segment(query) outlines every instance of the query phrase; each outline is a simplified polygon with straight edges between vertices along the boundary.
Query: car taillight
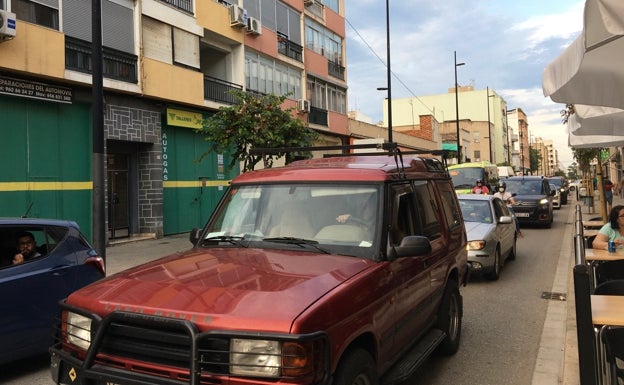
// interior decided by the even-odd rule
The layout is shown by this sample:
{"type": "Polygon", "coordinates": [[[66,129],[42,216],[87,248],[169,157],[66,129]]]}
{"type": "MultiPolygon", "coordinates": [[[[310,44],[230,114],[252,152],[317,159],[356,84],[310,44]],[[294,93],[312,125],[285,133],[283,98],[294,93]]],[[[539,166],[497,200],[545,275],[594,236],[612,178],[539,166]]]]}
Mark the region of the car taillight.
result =
{"type": "Polygon", "coordinates": [[[84,264],[93,264],[98,270],[102,272],[103,275],[106,275],[104,260],[101,257],[97,256],[87,258],[84,262],[84,264]]]}

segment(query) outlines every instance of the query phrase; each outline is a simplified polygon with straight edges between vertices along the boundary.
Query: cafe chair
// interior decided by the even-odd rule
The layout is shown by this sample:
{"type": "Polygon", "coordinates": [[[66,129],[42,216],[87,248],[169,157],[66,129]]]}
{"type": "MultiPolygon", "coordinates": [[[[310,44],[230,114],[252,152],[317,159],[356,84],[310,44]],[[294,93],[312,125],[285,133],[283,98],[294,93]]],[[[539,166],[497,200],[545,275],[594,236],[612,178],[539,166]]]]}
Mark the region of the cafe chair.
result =
{"type": "Polygon", "coordinates": [[[624,280],[624,260],[615,260],[611,261],[605,261],[598,264],[595,267],[596,284],[597,286],[605,282],[615,280],[624,280]]]}
{"type": "Polygon", "coordinates": [[[593,248],[593,242],[596,237],[596,235],[592,235],[592,236],[587,237],[585,243],[585,247],[591,249],[593,248]]]}
{"type": "Polygon", "coordinates": [[[612,384],[619,384],[624,383],[624,358],[624,328],[608,326],[601,331],[601,338],[606,350],[606,358],[611,371],[612,384]]]}
{"type": "Polygon", "coordinates": [[[597,285],[594,290],[594,295],[624,295],[624,279],[615,279],[613,280],[608,280],[597,285]]]}

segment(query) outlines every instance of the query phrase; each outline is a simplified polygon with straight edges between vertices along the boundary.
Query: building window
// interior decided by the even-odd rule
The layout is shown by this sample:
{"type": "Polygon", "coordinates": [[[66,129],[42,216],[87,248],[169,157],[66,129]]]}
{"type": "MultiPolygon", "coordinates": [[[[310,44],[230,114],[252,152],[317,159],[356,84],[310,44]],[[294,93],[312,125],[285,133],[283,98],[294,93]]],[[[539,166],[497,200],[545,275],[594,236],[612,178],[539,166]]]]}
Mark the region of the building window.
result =
{"type": "Polygon", "coordinates": [[[346,90],[343,88],[319,79],[309,76],[307,80],[307,84],[308,98],[311,102],[311,106],[321,109],[333,111],[344,114],[346,113],[346,90]]]}
{"type": "Polygon", "coordinates": [[[480,150],[475,150],[474,153],[474,157],[475,159],[479,159],[481,158],[480,154],[480,150]]]}
{"type": "Polygon", "coordinates": [[[18,19],[31,23],[57,30],[59,30],[59,21],[58,2],[56,4],[56,8],[46,6],[27,0],[13,0],[12,5],[12,10],[16,15],[18,19]]]}
{"type": "Polygon", "coordinates": [[[306,48],[310,49],[325,57],[331,62],[342,65],[342,53],[343,39],[338,35],[332,32],[321,25],[310,19],[306,19],[305,34],[305,44],[306,48]]]}
{"type": "Polygon", "coordinates": [[[301,85],[302,79],[301,70],[286,65],[273,59],[262,56],[249,50],[245,55],[245,66],[246,88],[249,91],[255,91],[264,94],[274,94],[280,96],[287,96],[293,99],[297,99],[301,98],[302,92],[301,85]]]}

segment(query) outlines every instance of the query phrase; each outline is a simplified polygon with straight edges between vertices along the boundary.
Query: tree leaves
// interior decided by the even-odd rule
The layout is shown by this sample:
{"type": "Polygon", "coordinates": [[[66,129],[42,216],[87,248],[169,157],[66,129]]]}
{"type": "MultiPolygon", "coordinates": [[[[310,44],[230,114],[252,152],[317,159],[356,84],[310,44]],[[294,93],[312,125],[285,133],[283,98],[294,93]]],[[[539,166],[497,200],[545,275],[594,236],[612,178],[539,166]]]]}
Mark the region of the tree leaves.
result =
{"type": "MultiPolygon", "coordinates": [[[[264,167],[272,167],[273,161],[287,155],[284,151],[274,155],[250,155],[249,150],[255,148],[308,147],[318,137],[318,133],[309,127],[301,120],[292,116],[293,108],[281,109],[287,96],[266,95],[260,96],[247,92],[236,90],[231,93],[240,100],[237,104],[220,108],[216,113],[203,121],[203,127],[200,131],[210,145],[209,150],[202,155],[200,160],[212,152],[230,152],[233,156],[228,168],[233,168],[237,162],[243,162],[243,171],[250,171],[262,160],[264,167]]],[[[293,158],[287,156],[287,162],[293,158]]]]}

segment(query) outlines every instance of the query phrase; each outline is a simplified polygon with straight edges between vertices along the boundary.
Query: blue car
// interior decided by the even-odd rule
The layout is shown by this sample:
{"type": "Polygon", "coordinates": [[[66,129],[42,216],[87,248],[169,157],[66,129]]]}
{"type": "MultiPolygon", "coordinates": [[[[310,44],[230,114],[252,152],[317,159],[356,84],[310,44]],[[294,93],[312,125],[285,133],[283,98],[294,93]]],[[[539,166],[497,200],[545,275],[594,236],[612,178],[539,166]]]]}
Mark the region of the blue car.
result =
{"type": "Polygon", "coordinates": [[[54,340],[55,326],[58,322],[59,309],[58,302],[74,291],[100,279],[105,276],[104,264],[102,259],[81,233],[78,225],[73,221],[27,218],[0,218],[0,292],[3,293],[0,302],[0,340],[2,344],[0,351],[0,364],[47,352],[54,340]],[[19,251],[30,247],[34,252],[30,254],[19,251]]]}

